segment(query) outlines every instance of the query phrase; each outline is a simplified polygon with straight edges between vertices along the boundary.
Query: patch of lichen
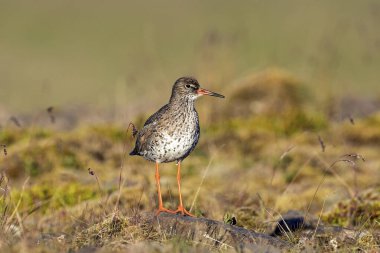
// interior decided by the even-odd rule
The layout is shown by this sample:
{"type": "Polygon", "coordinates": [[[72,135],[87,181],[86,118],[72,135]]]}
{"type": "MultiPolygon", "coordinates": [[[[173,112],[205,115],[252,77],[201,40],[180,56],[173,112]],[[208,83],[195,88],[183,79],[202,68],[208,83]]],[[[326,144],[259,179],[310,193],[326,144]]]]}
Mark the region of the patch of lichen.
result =
{"type": "Polygon", "coordinates": [[[356,197],[341,201],[335,205],[335,207],[330,211],[325,213],[322,218],[326,223],[331,224],[347,227],[354,227],[369,228],[380,229],[380,188],[376,189],[370,189],[361,193],[356,197]]]}

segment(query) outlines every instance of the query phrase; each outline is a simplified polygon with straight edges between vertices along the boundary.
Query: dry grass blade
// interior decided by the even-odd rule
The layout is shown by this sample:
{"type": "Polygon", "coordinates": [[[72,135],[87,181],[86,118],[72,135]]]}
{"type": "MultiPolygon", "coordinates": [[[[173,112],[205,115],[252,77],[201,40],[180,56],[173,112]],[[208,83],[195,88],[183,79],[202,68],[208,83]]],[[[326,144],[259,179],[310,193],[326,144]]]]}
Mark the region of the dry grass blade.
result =
{"type": "Polygon", "coordinates": [[[0,177],[0,209],[1,213],[0,220],[0,231],[3,231],[4,226],[6,223],[8,219],[8,216],[7,216],[9,208],[9,193],[8,180],[5,174],[1,172],[0,177]]]}
{"type": "Polygon", "coordinates": [[[310,202],[309,203],[305,213],[305,218],[307,218],[310,211],[311,206],[313,202],[316,197],[317,193],[318,192],[326,177],[326,173],[325,172],[317,187],[310,202]]]}
{"type": "MultiPolygon", "coordinates": [[[[273,210],[280,218],[283,222],[286,227],[287,231],[281,226],[280,227],[281,231],[287,238],[289,242],[295,241],[294,240],[295,238],[289,227],[287,223],[283,217],[280,213],[274,210],[273,210]],[[290,234],[287,233],[289,232],[290,234]]],[[[264,209],[269,216],[273,219],[275,219],[274,215],[268,210],[264,203],[264,201],[259,193],[257,193],[257,195],[260,201],[261,202],[264,209]]]]}
{"type": "MultiPolygon", "coordinates": [[[[17,203],[12,213],[9,217],[8,219],[8,223],[11,222],[16,214],[17,216],[18,214],[18,209],[20,205],[24,195],[25,189],[26,186],[30,178],[31,177],[27,177],[23,184],[21,193],[17,203]]],[[[10,224],[6,224],[8,225],[10,224]]]]}
{"type": "Polygon", "coordinates": [[[320,224],[321,218],[323,213],[326,200],[324,199],[321,210],[319,215],[318,220],[316,227],[312,236],[312,239],[314,239],[317,232],[318,228],[320,224]]]}
{"type": "MultiPolygon", "coordinates": [[[[281,155],[279,159],[279,161],[282,161],[290,152],[291,151],[297,146],[293,145],[291,146],[284,151],[281,155]]],[[[272,173],[270,183],[270,185],[273,185],[273,181],[275,177],[276,173],[277,166],[273,166],[272,169],[272,173]]]]}
{"type": "Polygon", "coordinates": [[[354,169],[356,165],[357,164],[353,161],[348,159],[340,159],[336,161],[330,166],[326,169],[326,173],[328,171],[332,174],[333,174],[340,184],[344,186],[344,187],[352,198],[355,194],[351,187],[349,183],[347,183],[345,179],[338,174],[334,169],[334,167],[337,163],[341,162],[350,164],[354,169]]]}
{"type": "Polygon", "coordinates": [[[287,156],[289,153],[291,151],[297,146],[293,145],[291,146],[284,152],[283,153],[280,157],[280,160],[283,160],[285,156],[287,156]]]}
{"type": "Polygon", "coordinates": [[[213,159],[213,157],[211,157],[209,162],[203,174],[203,176],[200,184],[196,192],[192,202],[191,206],[189,210],[191,212],[194,206],[199,194],[201,187],[202,186],[205,179],[207,175],[209,169],[212,163],[213,159]]]}
{"type": "Polygon", "coordinates": [[[312,204],[315,199],[316,195],[324,181],[325,180],[327,171],[331,172],[331,173],[341,182],[342,186],[343,184],[352,198],[354,195],[354,193],[349,185],[337,174],[333,168],[336,164],[342,162],[352,164],[350,165],[354,166],[357,164],[353,161],[348,159],[341,159],[334,161],[328,168],[324,170],[324,173],[322,178],[319,183],[307,208],[305,215],[305,217],[307,217],[310,211],[311,206],[312,204]]]}
{"type": "Polygon", "coordinates": [[[316,156],[314,155],[312,156],[305,161],[297,170],[292,178],[292,180],[288,183],[283,191],[280,196],[283,196],[288,190],[295,182],[297,178],[298,178],[302,171],[305,167],[306,165],[310,163],[310,161],[316,156]]]}

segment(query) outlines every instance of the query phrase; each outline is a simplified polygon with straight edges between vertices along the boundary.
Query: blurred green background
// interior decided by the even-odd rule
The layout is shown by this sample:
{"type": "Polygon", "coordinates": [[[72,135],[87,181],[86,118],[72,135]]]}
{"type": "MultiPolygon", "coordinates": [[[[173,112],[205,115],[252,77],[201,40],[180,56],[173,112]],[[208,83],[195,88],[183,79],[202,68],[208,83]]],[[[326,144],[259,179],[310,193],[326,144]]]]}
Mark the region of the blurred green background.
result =
{"type": "Polygon", "coordinates": [[[158,1],[61,1],[38,0],[34,1],[0,1],[0,106],[14,112],[29,112],[49,106],[85,105],[96,108],[127,107],[131,110],[147,105],[153,108],[168,100],[170,87],[177,77],[194,74],[205,87],[216,88],[222,93],[227,86],[250,73],[274,66],[284,69],[301,78],[317,92],[325,94],[350,94],[367,96],[379,94],[380,38],[380,2],[372,0],[306,1],[177,1],[170,0],[158,1]]]}

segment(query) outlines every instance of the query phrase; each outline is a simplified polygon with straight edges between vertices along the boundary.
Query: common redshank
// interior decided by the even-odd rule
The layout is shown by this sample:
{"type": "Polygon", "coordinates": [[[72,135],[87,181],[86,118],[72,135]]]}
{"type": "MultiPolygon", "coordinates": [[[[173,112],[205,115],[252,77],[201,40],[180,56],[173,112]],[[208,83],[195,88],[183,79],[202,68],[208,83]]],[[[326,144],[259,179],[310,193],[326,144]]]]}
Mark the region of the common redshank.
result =
{"type": "Polygon", "coordinates": [[[193,150],[198,142],[200,135],[199,117],[194,105],[195,100],[201,96],[206,95],[224,98],[224,96],[214,92],[201,88],[197,80],[190,77],[181,77],[173,84],[172,93],[169,102],[147,119],[143,127],[138,133],[134,149],[130,153],[130,155],[139,155],[150,161],[155,162],[155,166],[156,172],[155,176],[158,194],[158,209],[156,213],[157,216],[160,212],[179,213],[183,215],[194,216],[184,208],[181,194],[180,177],[181,163],[193,150]],[[177,210],[171,210],[164,208],[161,194],[159,168],[159,163],[167,163],[177,161],[177,180],[179,195],[179,205],[177,210]]]}

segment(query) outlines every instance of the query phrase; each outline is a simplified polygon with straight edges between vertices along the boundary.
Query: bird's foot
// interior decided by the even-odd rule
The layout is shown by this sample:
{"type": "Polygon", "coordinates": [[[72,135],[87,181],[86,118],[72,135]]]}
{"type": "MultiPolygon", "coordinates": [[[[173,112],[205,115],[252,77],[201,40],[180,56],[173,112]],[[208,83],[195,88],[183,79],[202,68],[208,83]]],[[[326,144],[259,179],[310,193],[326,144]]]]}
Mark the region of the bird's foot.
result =
{"type": "Polygon", "coordinates": [[[172,213],[170,214],[175,214],[178,212],[176,211],[170,210],[163,207],[159,207],[156,212],[156,216],[158,216],[161,212],[172,213]]]}
{"type": "Polygon", "coordinates": [[[182,215],[186,215],[192,217],[196,217],[196,216],[192,214],[188,211],[182,206],[179,206],[177,210],[176,209],[175,213],[179,213],[179,211],[182,215]]]}

